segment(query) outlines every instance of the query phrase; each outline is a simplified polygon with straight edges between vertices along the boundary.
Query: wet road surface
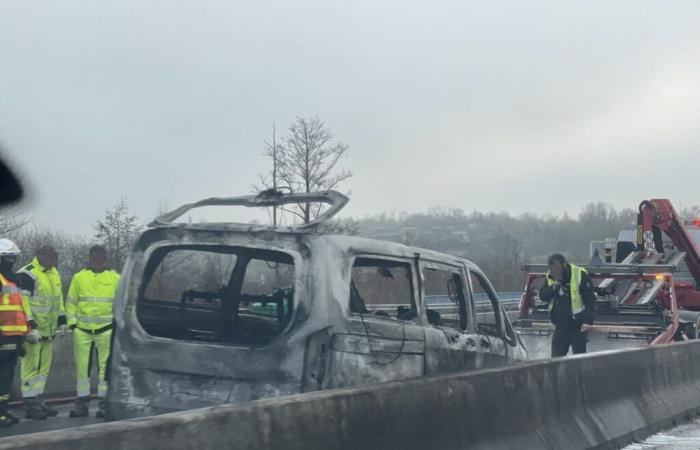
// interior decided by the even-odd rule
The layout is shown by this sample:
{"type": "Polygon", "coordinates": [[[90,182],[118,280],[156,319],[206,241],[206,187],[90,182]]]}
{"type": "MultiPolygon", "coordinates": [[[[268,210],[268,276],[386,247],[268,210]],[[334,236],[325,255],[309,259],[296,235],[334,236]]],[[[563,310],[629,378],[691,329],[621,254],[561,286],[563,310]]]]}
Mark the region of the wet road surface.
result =
{"type": "Polygon", "coordinates": [[[99,419],[95,418],[95,413],[97,409],[97,402],[92,401],[89,416],[81,418],[71,418],[67,416],[74,404],[53,405],[59,412],[57,416],[42,420],[25,419],[23,408],[13,408],[12,413],[21,419],[21,422],[9,428],[0,428],[0,437],[60,429],[85,425],[103,422],[103,419],[99,419]]]}
{"type": "Polygon", "coordinates": [[[640,442],[631,444],[623,448],[623,450],[681,450],[700,449],[700,418],[696,420],[659,433],[655,434],[640,442]]]}
{"type": "MultiPolygon", "coordinates": [[[[588,353],[609,350],[616,350],[649,346],[647,340],[642,338],[624,338],[608,337],[608,333],[604,332],[593,331],[589,333],[589,341],[587,345],[588,353]]],[[[530,334],[523,332],[518,332],[528,352],[528,356],[530,360],[537,360],[550,358],[551,352],[551,334],[546,335],[530,334]]]]}

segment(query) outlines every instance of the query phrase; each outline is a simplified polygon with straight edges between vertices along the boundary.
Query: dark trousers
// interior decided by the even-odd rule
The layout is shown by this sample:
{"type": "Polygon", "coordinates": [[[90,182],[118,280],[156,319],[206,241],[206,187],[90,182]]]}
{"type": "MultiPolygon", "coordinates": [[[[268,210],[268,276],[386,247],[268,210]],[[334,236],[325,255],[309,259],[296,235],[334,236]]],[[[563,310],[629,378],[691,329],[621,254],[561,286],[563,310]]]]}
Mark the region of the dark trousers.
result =
{"type": "Polygon", "coordinates": [[[586,353],[587,334],[580,331],[580,328],[564,328],[556,327],[552,338],[551,347],[551,356],[553,357],[566,356],[571,346],[574,354],[586,353]]]}
{"type": "Polygon", "coordinates": [[[13,381],[15,369],[17,364],[18,354],[17,350],[0,350],[0,409],[4,409],[7,405],[13,381]]]}

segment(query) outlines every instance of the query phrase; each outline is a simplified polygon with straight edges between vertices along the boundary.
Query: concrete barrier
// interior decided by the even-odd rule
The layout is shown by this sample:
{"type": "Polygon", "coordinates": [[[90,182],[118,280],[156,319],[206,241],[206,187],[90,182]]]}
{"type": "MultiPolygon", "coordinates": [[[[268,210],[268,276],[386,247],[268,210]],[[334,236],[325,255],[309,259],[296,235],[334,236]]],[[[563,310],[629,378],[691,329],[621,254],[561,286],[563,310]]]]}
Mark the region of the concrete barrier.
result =
{"type": "MultiPolygon", "coordinates": [[[[47,382],[45,394],[47,398],[62,398],[75,396],[76,381],[75,380],[75,368],[72,341],[73,339],[72,334],[62,338],[55,339],[52,367],[47,382]]],[[[20,381],[20,365],[18,364],[15,373],[15,377],[11,393],[11,400],[16,401],[21,400],[20,381]]],[[[91,375],[92,391],[96,393],[97,379],[97,362],[96,357],[93,353],[93,361],[91,375]]],[[[511,321],[515,320],[519,316],[519,311],[507,311],[506,313],[511,321]]],[[[478,315],[480,319],[486,319],[493,316],[493,314],[480,313],[478,315]]]]}
{"type": "Polygon", "coordinates": [[[686,343],[533,362],[513,367],[386,383],[367,387],[320,392],[258,401],[247,404],[213,407],[135,420],[115,422],[65,430],[0,439],[0,448],[70,450],[103,448],[194,449],[281,449],[288,450],[333,449],[396,450],[517,449],[546,448],[551,449],[612,448],[698,413],[700,399],[700,340],[686,343]]]}

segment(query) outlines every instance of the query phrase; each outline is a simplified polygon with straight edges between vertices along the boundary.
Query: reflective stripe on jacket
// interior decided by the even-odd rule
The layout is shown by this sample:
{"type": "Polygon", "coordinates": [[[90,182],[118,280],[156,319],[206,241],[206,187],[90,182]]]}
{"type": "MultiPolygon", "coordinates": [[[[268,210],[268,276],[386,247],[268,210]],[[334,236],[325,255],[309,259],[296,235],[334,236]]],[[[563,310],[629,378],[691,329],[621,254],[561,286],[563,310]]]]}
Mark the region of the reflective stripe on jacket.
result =
{"type": "Polygon", "coordinates": [[[43,267],[35,257],[32,263],[20,270],[20,273],[26,274],[34,280],[34,291],[26,294],[31,307],[33,318],[42,337],[54,337],[57,327],[58,317],[65,316],[65,312],[62,289],[62,285],[59,272],[55,267],[48,270],[43,267]]]}
{"type": "Polygon", "coordinates": [[[6,279],[4,276],[0,275],[0,284],[2,285],[0,305],[0,335],[7,336],[19,336],[27,334],[29,330],[27,323],[29,314],[26,308],[26,303],[23,302],[22,294],[16,284],[6,279]]]}
{"type": "Polygon", "coordinates": [[[72,279],[66,300],[66,312],[69,325],[76,325],[80,328],[87,330],[96,330],[111,324],[113,303],[119,283],[120,275],[114,271],[110,270],[94,272],[88,268],[76,273],[72,279]]]}
{"type": "MultiPolygon", "coordinates": [[[[585,308],[582,296],[581,295],[580,290],[582,278],[582,274],[587,272],[586,270],[573,264],[569,264],[570,268],[570,293],[572,314],[575,315],[582,312],[585,308]]],[[[555,282],[551,277],[550,273],[548,272],[546,277],[547,285],[551,286],[555,284],[555,282]]],[[[554,300],[549,303],[549,311],[551,312],[554,306],[554,300]]]]}

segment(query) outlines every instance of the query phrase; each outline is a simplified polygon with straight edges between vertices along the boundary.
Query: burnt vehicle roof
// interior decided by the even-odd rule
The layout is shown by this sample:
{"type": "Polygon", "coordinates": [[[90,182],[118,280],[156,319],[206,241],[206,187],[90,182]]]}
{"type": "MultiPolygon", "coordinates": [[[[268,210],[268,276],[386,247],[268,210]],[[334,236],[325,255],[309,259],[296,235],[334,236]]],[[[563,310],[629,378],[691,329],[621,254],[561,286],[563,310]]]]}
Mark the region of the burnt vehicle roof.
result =
{"type": "MultiPolygon", "coordinates": [[[[358,236],[327,232],[312,229],[286,228],[281,227],[275,228],[267,226],[232,223],[193,223],[162,226],[164,225],[152,226],[144,232],[144,235],[154,232],[170,230],[179,230],[192,236],[202,233],[229,236],[241,235],[242,236],[251,235],[272,241],[276,238],[291,238],[295,240],[313,241],[320,240],[343,251],[381,256],[393,256],[405,258],[412,258],[418,255],[422,258],[442,262],[463,263],[470,269],[478,272],[482,272],[475,264],[466,259],[449,254],[418,247],[409,246],[395,242],[374,239],[358,236]]],[[[230,244],[221,242],[224,246],[230,244]]]]}
{"type": "Polygon", "coordinates": [[[184,205],[156,218],[140,238],[141,243],[160,231],[168,235],[169,231],[178,234],[186,233],[197,234],[201,232],[225,236],[242,235],[270,240],[290,238],[310,241],[323,240],[341,250],[348,252],[412,258],[419,254],[421,258],[444,262],[463,263],[470,269],[478,272],[482,272],[473,262],[452,255],[393,242],[335,233],[328,222],[350,201],[346,196],[336,191],[327,191],[293,194],[287,194],[269,190],[258,194],[233,197],[215,197],[184,205]],[[183,223],[174,221],[194,208],[205,206],[213,206],[271,207],[303,202],[326,203],[330,207],[311,223],[294,226],[274,226],[246,223],[218,222],[183,223]]]}

